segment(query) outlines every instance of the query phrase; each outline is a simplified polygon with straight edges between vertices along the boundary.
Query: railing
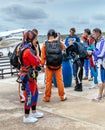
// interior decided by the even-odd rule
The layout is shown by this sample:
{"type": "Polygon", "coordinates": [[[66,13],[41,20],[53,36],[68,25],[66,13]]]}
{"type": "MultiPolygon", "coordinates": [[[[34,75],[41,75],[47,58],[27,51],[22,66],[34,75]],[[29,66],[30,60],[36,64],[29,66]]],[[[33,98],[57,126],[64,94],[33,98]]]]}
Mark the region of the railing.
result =
{"type": "Polygon", "coordinates": [[[12,76],[17,73],[17,70],[10,64],[10,60],[8,56],[3,56],[5,57],[0,57],[0,77],[3,79],[5,75],[11,75],[12,76]]]}

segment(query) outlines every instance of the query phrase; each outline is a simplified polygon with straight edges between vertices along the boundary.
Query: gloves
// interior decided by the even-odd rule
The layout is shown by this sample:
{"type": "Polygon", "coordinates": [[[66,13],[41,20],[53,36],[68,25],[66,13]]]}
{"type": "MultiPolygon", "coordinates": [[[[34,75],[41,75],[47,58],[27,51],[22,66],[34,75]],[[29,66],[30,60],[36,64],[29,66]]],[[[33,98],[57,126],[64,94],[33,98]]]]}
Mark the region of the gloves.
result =
{"type": "Polygon", "coordinates": [[[77,61],[78,66],[82,67],[82,65],[79,59],[77,61]]]}
{"type": "Polygon", "coordinates": [[[38,71],[41,71],[41,66],[40,65],[36,67],[37,72],[38,71]]]}
{"type": "Polygon", "coordinates": [[[75,56],[74,61],[75,62],[79,65],[78,66],[82,67],[82,65],[80,60],[77,56],[76,58],[75,56]]]}
{"type": "Polygon", "coordinates": [[[45,72],[45,70],[44,66],[41,66],[41,71],[44,72],[45,72]]]}
{"type": "Polygon", "coordinates": [[[63,50],[62,53],[63,57],[66,57],[64,58],[68,57],[68,53],[67,55],[66,50],[63,50]]]}

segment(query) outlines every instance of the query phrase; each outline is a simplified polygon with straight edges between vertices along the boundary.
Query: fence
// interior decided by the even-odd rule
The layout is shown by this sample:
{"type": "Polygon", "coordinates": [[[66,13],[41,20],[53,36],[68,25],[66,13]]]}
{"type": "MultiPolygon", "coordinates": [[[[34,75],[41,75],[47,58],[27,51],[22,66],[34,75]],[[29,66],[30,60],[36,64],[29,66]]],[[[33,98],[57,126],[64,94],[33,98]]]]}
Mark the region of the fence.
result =
{"type": "Polygon", "coordinates": [[[12,76],[17,73],[17,70],[10,64],[10,60],[8,56],[2,56],[4,57],[0,57],[0,77],[3,79],[5,75],[11,75],[12,76]]]}

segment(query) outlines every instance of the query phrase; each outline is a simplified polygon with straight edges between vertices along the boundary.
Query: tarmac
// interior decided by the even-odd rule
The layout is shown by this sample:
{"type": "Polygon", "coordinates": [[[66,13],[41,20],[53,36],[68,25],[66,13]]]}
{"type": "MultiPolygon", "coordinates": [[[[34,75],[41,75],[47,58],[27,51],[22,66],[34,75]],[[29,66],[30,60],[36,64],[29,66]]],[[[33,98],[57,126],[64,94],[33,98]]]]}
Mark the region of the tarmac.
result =
{"type": "Polygon", "coordinates": [[[83,92],[75,92],[74,89],[74,84],[75,86],[74,79],[71,87],[69,87],[65,88],[66,94],[68,99],[64,102],[60,101],[60,99],[58,95],[57,88],[53,86],[52,89],[52,94],[51,101],[49,102],[43,102],[44,91],[45,86],[44,81],[44,73],[40,73],[38,79],[38,84],[39,90],[43,93],[39,95],[39,99],[37,107],[37,111],[40,111],[44,113],[44,117],[38,120],[38,122],[30,124],[25,124],[23,123],[24,109],[23,110],[24,104],[19,102],[18,91],[18,86],[16,82],[16,77],[11,77],[3,79],[0,79],[0,130],[105,130],[105,99],[104,99],[100,102],[93,102],[92,99],[93,98],[97,97],[98,92],[98,88],[96,89],[89,89],[89,88],[92,83],[92,81],[83,81],[83,92]]]}

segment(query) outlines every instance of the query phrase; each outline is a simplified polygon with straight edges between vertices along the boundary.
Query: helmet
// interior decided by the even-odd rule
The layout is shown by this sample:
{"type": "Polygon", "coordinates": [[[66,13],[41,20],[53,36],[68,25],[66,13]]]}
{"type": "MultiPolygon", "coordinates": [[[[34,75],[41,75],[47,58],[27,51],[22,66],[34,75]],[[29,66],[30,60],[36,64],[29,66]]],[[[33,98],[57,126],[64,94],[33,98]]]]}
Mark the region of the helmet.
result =
{"type": "Polygon", "coordinates": [[[24,32],[23,37],[23,41],[28,43],[33,41],[36,37],[36,34],[32,31],[28,30],[30,31],[24,32]]]}
{"type": "Polygon", "coordinates": [[[54,29],[50,29],[47,34],[48,40],[50,36],[54,36],[55,39],[57,36],[57,34],[54,29]]]}

